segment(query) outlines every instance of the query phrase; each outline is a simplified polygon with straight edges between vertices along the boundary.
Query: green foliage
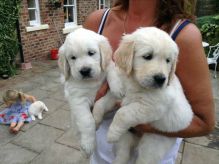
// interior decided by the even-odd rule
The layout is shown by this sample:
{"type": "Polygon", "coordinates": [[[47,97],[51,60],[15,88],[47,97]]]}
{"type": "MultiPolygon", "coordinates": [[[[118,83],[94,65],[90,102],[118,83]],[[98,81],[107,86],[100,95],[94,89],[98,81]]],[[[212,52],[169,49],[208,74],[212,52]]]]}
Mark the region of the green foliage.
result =
{"type": "Polygon", "coordinates": [[[203,40],[207,42],[211,45],[216,45],[214,44],[219,43],[219,15],[215,15],[213,16],[207,16],[201,17],[197,19],[197,24],[202,34],[203,40]]]}
{"type": "Polygon", "coordinates": [[[18,51],[18,43],[16,31],[16,22],[19,16],[19,12],[21,0],[1,0],[0,3],[0,16],[1,14],[0,21],[0,75],[5,74],[9,75],[11,76],[15,74],[16,70],[16,68],[14,62],[16,55],[18,51]]]}

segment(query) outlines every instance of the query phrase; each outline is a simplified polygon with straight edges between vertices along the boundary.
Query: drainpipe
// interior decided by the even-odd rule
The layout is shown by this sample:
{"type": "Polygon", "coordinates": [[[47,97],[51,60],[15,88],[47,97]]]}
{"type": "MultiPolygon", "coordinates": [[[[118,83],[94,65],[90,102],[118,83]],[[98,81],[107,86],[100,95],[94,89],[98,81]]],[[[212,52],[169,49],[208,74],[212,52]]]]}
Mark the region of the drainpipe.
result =
{"type": "Polygon", "coordinates": [[[20,31],[19,25],[19,21],[17,18],[16,23],[17,36],[19,44],[20,57],[21,63],[24,63],[24,57],[22,45],[20,31]]]}

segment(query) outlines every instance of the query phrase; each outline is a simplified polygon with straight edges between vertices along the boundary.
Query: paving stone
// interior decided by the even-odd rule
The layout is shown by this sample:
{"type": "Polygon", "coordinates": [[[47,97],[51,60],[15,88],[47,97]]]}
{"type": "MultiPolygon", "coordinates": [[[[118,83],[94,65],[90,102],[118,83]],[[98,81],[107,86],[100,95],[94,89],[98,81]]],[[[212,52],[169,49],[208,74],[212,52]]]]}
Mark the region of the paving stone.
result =
{"type": "Polygon", "coordinates": [[[66,99],[65,104],[60,108],[62,109],[70,111],[70,107],[68,102],[67,101],[66,99]]]}
{"type": "Polygon", "coordinates": [[[19,84],[13,86],[14,89],[21,90],[23,92],[27,92],[39,87],[41,85],[37,83],[31,83],[28,81],[24,81],[23,83],[19,83],[19,84]]]}
{"type": "Polygon", "coordinates": [[[80,150],[79,138],[79,134],[76,129],[75,131],[71,128],[66,132],[61,136],[61,137],[56,140],[57,143],[61,143],[62,144],[67,145],[74,148],[78,150],[80,150]]]}
{"type": "Polygon", "coordinates": [[[64,90],[63,86],[59,85],[61,86],[58,86],[56,91],[50,94],[49,96],[52,97],[57,100],[66,101],[64,94],[64,90]]]}
{"type": "Polygon", "coordinates": [[[219,151],[214,149],[208,148],[201,146],[193,144],[187,143],[185,143],[184,151],[182,159],[182,164],[218,164],[219,158],[219,151]]]}
{"type": "MultiPolygon", "coordinates": [[[[55,78],[59,78],[60,77],[60,73],[58,69],[50,69],[52,70],[46,71],[43,75],[43,76],[47,76],[55,78]]],[[[56,67],[58,68],[58,66],[56,67]]]]}
{"type": "Polygon", "coordinates": [[[9,142],[18,137],[22,134],[24,133],[20,131],[19,133],[15,135],[16,134],[11,134],[9,131],[9,126],[4,125],[0,125],[0,146],[1,146],[9,142]]]}
{"type": "Polygon", "coordinates": [[[214,97],[215,98],[219,99],[219,84],[218,86],[219,82],[219,78],[217,76],[216,80],[215,78],[211,78],[212,85],[213,89],[213,93],[214,97]]]}
{"type": "Polygon", "coordinates": [[[31,80],[30,78],[30,82],[33,82],[38,83],[42,85],[46,85],[48,83],[52,82],[53,78],[52,80],[51,77],[45,76],[42,75],[44,74],[39,74],[38,76],[34,76],[31,80]]]}
{"type": "Polygon", "coordinates": [[[16,144],[17,145],[21,145],[21,146],[32,150],[37,152],[41,152],[44,148],[54,142],[54,140],[55,140],[63,134],[63,131],[50,127],[44,125],[40,125],[38,124],[26,132],[15,139],[12,143],[16,144]]]}
{"type": "Polygon", "coordinates": [[[33,95],[35,97],[37,98],[35,99],[42,101],[47,97],[48,97],[51,92],[44,90],[42,90],[38,88],[35,89],[25,93],[28,93],[26,94],[33,95]]]}
{"type": "Polygon", "coordinates": [[[46,84],[40,87],[40,89],[53,92],[58,90],[58,88],[60,85],[60,83],[52,82],[47,82],[46,84]]]}
{"type": "Polygon", "coordinates": [[[31,151],[29,151],[23,148],[10,143],[6,145],[5,145],[0,148],[0,164],[23,164],[27,163],[32,160],[32,159],[38,155],[38,154],[31,151]]]}
{"type": "Polygon", "coordinates": [[[71,123],[70,112],[65,110],[59,110],[55,112],[42,121],[40,122],[43,124],[58,128],[59,129],[66,130],[70,128],[71,123]]]}
{"type": "Polygon", "coordinates": [[[21,131],[25,132],[26,131],[34,126],[39,123],[40,120],[36,119],[36,120],[29,123],[25,123],[25,124],[21,129],[21,131]]]}
{"type": "Polygon", "coordinates": [[[52,144],[51,146],[46,148],[40,155],[31,162],[31,164],[87,164],[89,163],[88,159],[83,158],[80,152],[80,151],[77,150],[63,145],[57,144],[52,144]]]}
{"type": "Polygon", "coordinates": [[[43,101],[48,108],[50,110],[46,113],[49,114],[50,114],[59,109],[65,104],[65,102],[58,100],[56,100],[51,97],[52,98],[48,97],[50,98],[45,98],[43,101]]]}
{"type": "Polygon", "coordinates": [[[208,145],[210,142],[209,138],[208,138],[205,136],[201,137],[188,138],[184,139],[187,141],[186,142],[192,143],[198,145],[204,146],[208,146],[208,145]]]}
{"type": "Polygon", "coordinates": [[[182,153],[178,153],[175,163],[176,164],[181,164],[182,158],[182,153]]]}

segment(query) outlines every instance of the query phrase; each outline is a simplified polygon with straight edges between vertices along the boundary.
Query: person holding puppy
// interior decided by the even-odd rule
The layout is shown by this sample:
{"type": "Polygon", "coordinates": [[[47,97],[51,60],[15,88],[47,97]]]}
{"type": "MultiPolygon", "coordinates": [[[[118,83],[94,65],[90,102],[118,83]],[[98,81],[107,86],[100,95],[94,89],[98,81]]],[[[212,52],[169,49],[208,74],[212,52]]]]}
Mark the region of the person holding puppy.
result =
{"type": "Polygon", "coordinates": [[[0,123],[3,124],[10,124],[9,131],[16,134],[24,124],[24,122],[30,122],[31,120],[30,116],[29,118],[28,110],[31,104],[32,103],[36,101],[35,97],[30,95],[25,94],[16,90],[8,90],[4,93],[3,97],[3,101],[7,107],[2,111],[0,113],[0,123]]]}
{"type": "MultiPolygon", "coordinates": [[[[174,163],[176,158],[177,154],[182,138],[203,136],[209,134],[214,129],[215,121],[214,104],[208,67],[202,44],[202,40],[200,32],[196,26],[192,22],[194,19],[195,0],[147,0],[115,0],[113,8],[106,10],[99,10],[91,13],[84,23],[84,27],[99,33],[107,37],[114,51],[116,50],[123,35],[134,32],[137,28],[142,27],[156,26],[170,34],[170,35],[177,44],[179,48],[179,56],[176,70],[176,74],[180,80],[186,96],[190,104],[191,104],[194,115],[192,122],[186,129],[175,133],[164,133],[157,130],[148,125],[140,125],[134,128],[135,135],[140,135],[146,132],[149,133],[154,133],[171,137],[179,137],[179,138],[173,148],[166,153],[165,159],[162,160],[161,163],[174,163]]],[[[108,164],[112,163],[114,157],[113,152],[113,145],[107,143],[106,135],[113,116],[108,116],[102,123],[97,132],[97,148],[91,158],[91,164],[108,164]]],[[[98,99],[105,94],[108,88],[106,82],[100,89],[97,94],[97,99],[98,99]]]]}

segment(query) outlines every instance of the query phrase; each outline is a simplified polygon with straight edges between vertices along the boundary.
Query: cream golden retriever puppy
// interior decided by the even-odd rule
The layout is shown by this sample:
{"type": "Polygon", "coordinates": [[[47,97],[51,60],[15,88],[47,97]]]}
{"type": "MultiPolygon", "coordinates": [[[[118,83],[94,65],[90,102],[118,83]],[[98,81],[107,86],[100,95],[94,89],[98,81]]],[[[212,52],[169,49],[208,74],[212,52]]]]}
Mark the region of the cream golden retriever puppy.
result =
{"type": "MultiPolygon", "coordinates": [[[[140,139],[128,132],[129,129],[139,124],[149,124],[160,131],[167,132],[176,132],[185,128],[189,125],[193,117],[193,113],[191,107],[186,98],[180,83],[175,74],[175,70],[178,53],[178,47],[168,34],[154,27],[149,27],[147,28],[141,28],[131,34],[124,36],[115,54],[115,60],[116,64],[119,68],[121,80],[124,86],[125,97],[122,99],[121,108],[117,111],[109,128],[108,135],[108,142],[118,142],[117,145],[116,158],[113,164],[128,164],[131,149],[137,146],[138,155],[136,160],[136,164],[158,164],[162,159],[167,151],[174,145],[176,138],[172,138],[160,135],[149,133],[145,133],[140,139]]],[[[107,99],[104,97],[96,103],[98,107],[94,107],[93,113],[97,124],[100,123],[105,112],[109,111],[109,108],[101,102],[107,102],[109,95],[107,99]]]]}
{"type": "Polygon", "coordinates": [[[59,50],[59,59],[58,63],[61,71],[64,78],[64,87],[65,95],[70,105],[73,124],[72,125],[76,124],[77,129],[80,134],[80,139],[81,149],[89,156],[93,151],[95,147],[95,133],[96,129],[94,120],[90,109],[94,104],[95,97],[98,90],[106,79],[110,80],[109,85],[111,90],[115,91],[116,94],[121,94],[116,91],[122,90],[120,85],[115,85],[117,77],[114,71],[114,64],[112,61],[112,51],[107,39],[105,37],[98,34],[92,31],[81,28],[69,34],[68,35],[64,43],[59,50]]]}

